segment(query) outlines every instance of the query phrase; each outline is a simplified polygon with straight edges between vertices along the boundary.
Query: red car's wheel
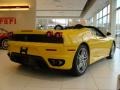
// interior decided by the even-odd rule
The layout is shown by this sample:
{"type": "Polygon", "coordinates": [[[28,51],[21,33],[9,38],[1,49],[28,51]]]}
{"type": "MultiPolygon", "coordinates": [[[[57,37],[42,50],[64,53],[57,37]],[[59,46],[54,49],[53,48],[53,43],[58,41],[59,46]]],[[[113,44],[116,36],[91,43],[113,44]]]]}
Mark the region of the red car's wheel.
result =
{"type": "Polygon", "coordinates": [[[7,49],[8,47],[8,39],[3,39],[2,42],[2,47],[3,49],[7,49]]]}

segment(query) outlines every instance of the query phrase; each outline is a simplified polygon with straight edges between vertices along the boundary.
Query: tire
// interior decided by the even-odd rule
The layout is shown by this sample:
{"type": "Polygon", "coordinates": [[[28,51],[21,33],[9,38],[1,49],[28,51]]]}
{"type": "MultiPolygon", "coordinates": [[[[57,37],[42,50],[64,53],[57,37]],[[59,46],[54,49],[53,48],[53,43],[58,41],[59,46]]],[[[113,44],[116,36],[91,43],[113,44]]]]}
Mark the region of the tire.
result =
{"type": "Polygon", "coordinates": [[[8,47],[8,39],[3,39],[1,45],[3,50],[4,48],[6,50],[8,47]]]}
{"type": "Polygon", "coordinates": [[[89,60],[89,52],[88,47],[84,44],[80,45],[80,46],[77,51],[74,58],[72,70],[72,75],[76,76],[80,76],[80,75],[84,74],[87,69],[89,60]]]}
{"type": "Polygon", "coordinates": [[[115,43],[113,43],[108,57],[106,58],[108,59],[112,59],[114,55],[116,46],[115,47],[115,43]]]}

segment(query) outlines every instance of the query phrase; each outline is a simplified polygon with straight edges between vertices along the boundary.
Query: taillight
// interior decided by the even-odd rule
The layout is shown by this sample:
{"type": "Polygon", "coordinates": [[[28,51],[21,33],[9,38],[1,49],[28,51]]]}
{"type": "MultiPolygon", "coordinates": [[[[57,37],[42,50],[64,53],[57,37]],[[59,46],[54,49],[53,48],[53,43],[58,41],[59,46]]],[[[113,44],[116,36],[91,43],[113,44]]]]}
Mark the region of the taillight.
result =
{"type": "Polygon", "coordinates": [[[47,37],[52,37],[53,36],[53,32],[52,31],[48,31],[47,33],[47,37]]]}
{"type": "Polygon", "coordinates": [[[13,32],[9,32],[8,35],[11,37],[13,34],[13,32]]]}
{"type": "Polygon", "coordinates": [[[48,31],[47,33],[47,37],[53,37],[53,36],[57,38],[61,38],[62,36],[62,32],[59,32],[53,33],[53,31],[48,31]]]}
{"type": "Polygon", "coordinates": [[[56,38],[58,38],[62,37],[62,32],[56,32],[55,35],[56,38]]]}

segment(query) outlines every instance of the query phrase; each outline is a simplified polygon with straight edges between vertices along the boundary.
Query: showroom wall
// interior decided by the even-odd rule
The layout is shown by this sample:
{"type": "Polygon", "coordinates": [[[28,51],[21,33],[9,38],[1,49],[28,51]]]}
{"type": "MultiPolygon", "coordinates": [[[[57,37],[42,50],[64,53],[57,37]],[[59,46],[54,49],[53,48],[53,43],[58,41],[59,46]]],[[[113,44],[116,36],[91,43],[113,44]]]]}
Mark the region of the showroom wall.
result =
{"type": "Polygon", "coordinates": [[[3,22],[5,23],[0,23],[0,28],[3,28],[8,30],[11,31],[19,30],[24,29],[35,29],[35,0],[28,0],[28,2],[26,2],[30,5],[30,9],[25,11],[0,11],[0,18],[14,18],[14,19],[11,23],[7,23],[3,22]]]}

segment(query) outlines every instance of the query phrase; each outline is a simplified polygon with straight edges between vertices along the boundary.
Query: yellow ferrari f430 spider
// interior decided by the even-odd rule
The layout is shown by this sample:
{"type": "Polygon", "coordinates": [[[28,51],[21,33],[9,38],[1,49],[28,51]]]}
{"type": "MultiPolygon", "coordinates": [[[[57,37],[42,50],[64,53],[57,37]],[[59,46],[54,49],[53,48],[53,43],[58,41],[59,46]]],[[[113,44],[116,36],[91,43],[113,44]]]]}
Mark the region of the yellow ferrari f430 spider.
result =
{"type": "Polygon", "coordinates": [[[114,40],[109,33],[106,35],[103,34],[98,28],[91,26],[82,26],[82,27],[78,25],[79,26],[72,27],[62,28],[62,30],[24,30],[18,31],[13,33],[12,37],[8,43],[9,44],[8,51],[8,55],[12,61],[22,64],[27,65],[46,65],[50,68],[57,69],[65,70],[69,70],[75,75],[82,75],[86,70],[89,64],[91,64],[101,59],[106,57],[108,58],[112,58],[114,54],[115,48],[115,42],[114,40]]]}

